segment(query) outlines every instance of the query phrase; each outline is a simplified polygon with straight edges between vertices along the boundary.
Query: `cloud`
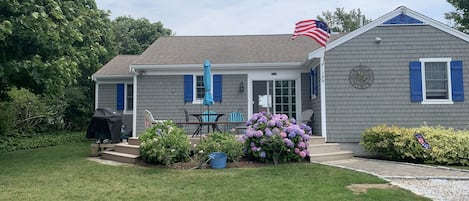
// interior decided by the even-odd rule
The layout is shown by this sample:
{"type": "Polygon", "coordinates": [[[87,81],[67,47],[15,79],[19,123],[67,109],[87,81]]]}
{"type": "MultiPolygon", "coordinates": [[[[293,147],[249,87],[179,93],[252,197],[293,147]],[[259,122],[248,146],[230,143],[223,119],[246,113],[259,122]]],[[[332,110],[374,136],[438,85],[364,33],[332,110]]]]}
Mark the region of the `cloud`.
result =
{"type": "Polygon", "coordinates": [[[300,20],[314,18],[322,12],[327,10],[333,11],[337,8],[343,8],[347,11],[353,9],[360,8],[367,18],[375,19],[395,9],[400,6],[405,6],[423,14],[445,23],[444,17],[444,13],[453,10],[452,6],[444,0],[426,0],[424,4],[420,1],[410,0],[393,1],[395,0],[377,0],[373,1],[365,0],[334,0],[330,1],[292,0],[226,0],[222,1],[216,0],[200,0],[196,1],[186,0],[174,0],[170,1],[158,0],[138,0],[134,1],[118,0],[96,0],[99,8],[105,10],[111,10],[113,19],[118,16],[129,15],[135,18],[140,18],[144,17],[153,22],[161,21],[165,27],[172,29],[178,35],[237,35],[291,33],[296,22],[300,20]]]}

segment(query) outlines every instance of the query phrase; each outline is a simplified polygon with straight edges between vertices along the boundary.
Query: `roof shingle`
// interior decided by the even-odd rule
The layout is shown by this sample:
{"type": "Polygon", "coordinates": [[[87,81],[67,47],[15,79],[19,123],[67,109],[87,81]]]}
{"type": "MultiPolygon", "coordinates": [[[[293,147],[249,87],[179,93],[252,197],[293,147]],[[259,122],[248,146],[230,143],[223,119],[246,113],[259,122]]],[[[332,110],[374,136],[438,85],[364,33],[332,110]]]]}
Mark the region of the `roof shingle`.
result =
{"type": "MultiPolygon", "coordinates": [[[[192,64],[202,64],[207,58],[214,64],[272,63],[303,62],[307,59],[307,54],[312,51],[321,47],[318,43],[307,37],[299,37],[291,41],[291,34],[278,34],[276,35],[244,35],[222,36],[177,36],[161,37],[156,41],[140,55],[119,55],[114,58],[97,71],[93,76],[112,75],[131,75],[128,67],[132,64],[157,65],[192,64]]],[[[342,36],[342,34],[333,34],[330,39],[331,41],[342,36]]]]}
{"type": "MultiPolygon", "coordinates": [[[[194,64],[203,63],[204,59],[208,59],[215,64],[259,63],[305,62],[308,53],[320,47],[318,43],[307,37],[299,37],[295,40],[291,40],[291,34],[279,34],[277,35],[252,35],[230,36],[179,36],[161,37],[150,46],[133,64],[154,64],[158,65],[179,64],[194,64]]],[[[330,40],[334,40],[339,35],[333,35],[330,40]]]]}

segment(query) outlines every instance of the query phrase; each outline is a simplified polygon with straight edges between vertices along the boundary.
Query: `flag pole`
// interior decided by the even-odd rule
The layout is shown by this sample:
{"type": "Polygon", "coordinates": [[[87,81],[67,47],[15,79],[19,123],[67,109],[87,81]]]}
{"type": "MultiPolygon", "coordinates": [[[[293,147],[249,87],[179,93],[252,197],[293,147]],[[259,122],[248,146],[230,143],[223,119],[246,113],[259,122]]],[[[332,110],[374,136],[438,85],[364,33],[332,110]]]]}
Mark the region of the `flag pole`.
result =
{"type": "Polygon", "coordinates": [[[323,53],[321,57],[320,58],[320,83],[321,81],[320,88],[321,116],[321,133],[322,137],[324,137],[326,142],[327,142],[327,138],[326,115],[326,102],[325,83],[325,60],[326,46],[323,46],[323,53]]]}

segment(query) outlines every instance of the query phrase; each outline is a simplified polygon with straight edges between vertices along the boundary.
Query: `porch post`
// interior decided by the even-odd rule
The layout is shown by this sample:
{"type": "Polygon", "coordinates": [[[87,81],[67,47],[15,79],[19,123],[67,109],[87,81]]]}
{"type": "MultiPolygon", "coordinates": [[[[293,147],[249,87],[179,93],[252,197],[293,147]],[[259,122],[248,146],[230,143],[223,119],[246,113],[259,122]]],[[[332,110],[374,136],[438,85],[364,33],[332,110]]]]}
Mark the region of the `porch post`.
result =
{"type": "Polygon", "coordinates": [[[133,112],[132,125],[132,137],[136,137],[137,119],[137,108],[138,110],[137,103],[137,75],[138,74],[134,73],[133,78],[133,112]]]}
{"type": "Polygon", "coordinates": [[[327,141],[327,134],[326,115],[326,102],[325,83],[325,53],[326,49],[324,46],[324,51],[321,57],[320,58],[320,83],[321,81],[320,87],[321,107],[321,134],[323,138],[324,136],[326,143],[327,141]]]}

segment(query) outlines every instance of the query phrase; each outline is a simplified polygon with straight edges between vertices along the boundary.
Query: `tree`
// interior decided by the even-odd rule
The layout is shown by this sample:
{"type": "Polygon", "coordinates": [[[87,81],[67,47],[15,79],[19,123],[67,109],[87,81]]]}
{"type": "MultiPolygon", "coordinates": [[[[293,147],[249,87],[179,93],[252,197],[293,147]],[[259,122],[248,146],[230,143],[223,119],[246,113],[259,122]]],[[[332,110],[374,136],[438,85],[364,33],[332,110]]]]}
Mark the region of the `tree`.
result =
{"type": "Polygon", "coordinates": [[[3,67],[0,71],[0,95],[8,87],[26,88],[37,94],[44,94],[56,96],[62,96],[66,88],[77,84],[81,75],[90,69],[94,72],[106,60],[112,55],[112,38],[108,35],[110,24],[106,21],[107,15],[96,7],[94,1],[86,0],[75,1],[71,0],[42,0],[22,1],[11,0],[7,2],[1,2],[0,11],[0,62],[3,67]]]}
{"type": "MultiPolygon", "coordinates": [[[[82,113],[63,114],[65,121],[76,116],[89,116],[94,108],[92,104],[93,90],[94,85],[88,77],[116,54],[114,40],[108,13],[98,9],[94,0],[32,0],[28,1],[8,0],[0,0],[0,66],[0,100],[5,100],[7,91],[11,88],[24,88],[38,95],[44,96],[54,104],[60,103],[62,108],[81,108],[82,113]],[[65,94],[71,91],[79,97],[86,97],[77,105],[72,105],[65,98],[65,94]],[[79,89],[79,93],[70,89],[79,89]]],[[[83,124],[83,122],[68,121],[77,124],[83,124]]],[[[67,96],[69,100],[75,98],[67,96]]]]}
{"type": "Polygon", "coordinates": [[[147,18],[134,19],[130,17],[121,16],[116,18],[113,22],[113,30],[116,37],[117,46],[119,54],[140,54],[147,48],[157,39],[162,36],[167,36],[171,35],[171,30],[163,27],[163,25],[161,22],[151,23],[147,18]]]}
{"type": "Polygon", "coordinates": [[[447,0],[449,3],[453,5],[456,9],[456,11],[445,13],[445,18],[449,20],[451,20],[455,22],[454,27],[463,32],[469,34],[469,0],[447,0]]]}
{"type": "Polygon", "coordinates": [[[326,23],[327,23],[332,32],[350,32],[360,27],[360,18],[363,18],[363,24],[367,24],[367,23],[371,22],[371,19],[367,19],[361,12],[360,9],[355,10],[355,9],[350,10],[348,13],[344,11],[344,8],[337,8],[335,12],[331,13],[333,12],[328,11],[322,12],[322,16],[317,15],[317,19],[326,23]]]}

